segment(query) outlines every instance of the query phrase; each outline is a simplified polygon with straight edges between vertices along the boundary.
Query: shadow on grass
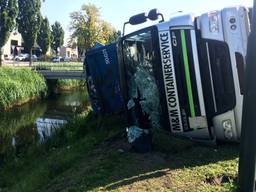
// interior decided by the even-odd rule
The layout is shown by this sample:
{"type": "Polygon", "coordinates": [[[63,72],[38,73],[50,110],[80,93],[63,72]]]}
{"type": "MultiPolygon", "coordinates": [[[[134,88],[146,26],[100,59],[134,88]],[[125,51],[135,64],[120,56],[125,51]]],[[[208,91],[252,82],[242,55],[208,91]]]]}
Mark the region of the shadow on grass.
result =
{"type": "Polygon", "coordinates": [[[167,173],[167,171],[165,170],[158,170],[153,172],[142,174],[143,175],[133,176],[129,178],[126,178],[120,181],[115,182],[109,185],[107,185],[106,190],[114,190],[119,188],[120,187],[129,185],[134,183],[137,182],[154,178],[161,177],[165,176],[167,173]]]}
{"type": "MultiPolygon", "coordinates": [[[[205,147],[186,140],[179,139],[171,137],[166,138],[166,135],[157,135],[154,140],[155,148],[153,152],[145,154],[139,154],[129,151],[126,142],[126,138],[118,136],[113,139],[98,146],[93,150],[88,153],[78,167],[65,171],[60,177],[55,179],[47,185],[45,191],[104,191],[119,190],[120,188],[128,186],[138,182],[146,182],[150,179],[154,179],[161,178],[163,183],[156,184],[156,186],[149,186],[153,191],[158,190],[157,185],[164,185],[165,188],[171,188],[170,183],[170,175],[174,172],[178,170],[188,169],[189,171],[180,176],[188,179],[188,183],[195,175],[202,174],[201,182],[207,182],[208,179],[224,175],[232,180],[226,181],[235,185],[236,167],[236,159],[238,156],[238,145],[234,145],[230,144],[212,147],[205,147]],[[232,161],[230,166],[229,161],[232,161]],[[168,174],[169,176],[165,178],[168,174]]],[[[233,185],[228,189],[233,190],[233,185]]],[[[179,177],[172,179],[179,179],[179,177]]]]}
{"type": "MultiPolygon", "coordinates": [[[[184,173],[183,177],[188,177],[188,179],[193,179],[194,176],[200,173],[204,173],[205,180],[206,179],[219,176],[224,175],[234,179],[236,174],[229,173],[227,169],[222,169],[225,167],[225,163],[217,166],[200,168],[198,170],[198,167],[206,166],[210,164],[215,164],[221,162],[229,161],[235,159],[238,155],[238,151],[235,146],[230,145],[226,146],[223,146],[216,151],[216,149],[202,147],[198,146],[194,146],[193,148],[187,148],[184,152],[169,154],[168,155],[157,152],[153,152],[148,154],[127,154],[128,158],[122,158],[118,160],[118,158],[112,159],[114,161],[115,167],[107,171],[111,171],[111,175],[106,175],[108,179],[103,179],[97,178],[103,182],[93,182],[89,183],[85,189],[89,191],[96,189],[103,186],[106,191],[115,190],[122,187],[132,184],[139,181],[140,182],[146,181],[149,179],[154,179],[162,177],[167,175],[180,169],[187,169],[194,170],[194,172],[184,173]]],[[[236,169],[235,165],[233,168],[236,169]]],[[[86,178],[89,179],[90,176],[86,178]]],[[[101,175],[104,177],[104,174],[101,175]]]]}

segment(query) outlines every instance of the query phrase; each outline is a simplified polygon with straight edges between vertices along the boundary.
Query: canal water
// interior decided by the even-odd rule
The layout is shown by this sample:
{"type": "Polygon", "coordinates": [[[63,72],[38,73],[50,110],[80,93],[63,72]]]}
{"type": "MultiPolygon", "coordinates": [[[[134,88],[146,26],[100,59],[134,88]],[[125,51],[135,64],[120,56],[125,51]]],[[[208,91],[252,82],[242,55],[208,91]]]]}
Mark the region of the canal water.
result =
{"type": "Polygon", "coordinates": [[[87,95],[85,90],[75,90],[68,92],[63,92],[50,97],[50,98],[44,100],[34,101],[8,111],[0,112],[0,165],[1,163],[1,159],[10,152],[18,153],[22,151],[27,149],[29,146],[42,143],[50,137],[51,137],[53,133],[64,125],[76,115],[80,113],[85,110],[88,106],[88,102],[87,95]]]}

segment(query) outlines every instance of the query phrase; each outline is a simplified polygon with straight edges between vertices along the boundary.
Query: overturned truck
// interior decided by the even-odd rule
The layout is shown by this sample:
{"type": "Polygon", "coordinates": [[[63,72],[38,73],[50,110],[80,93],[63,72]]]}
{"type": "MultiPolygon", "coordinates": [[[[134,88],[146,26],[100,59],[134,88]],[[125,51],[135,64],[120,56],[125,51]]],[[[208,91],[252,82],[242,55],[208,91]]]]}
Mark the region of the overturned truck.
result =
{"type": "Polygon", "coordinates": [[[124,105],[123,98],[121,94],[119,78],[119,72],[117,52],[117,44],[111,44],[106,46],[100,45],[94,48],[87,52],[84,62],[86,72],[86,76],[87,88],[91,105],[95,114],[116,113],[120,112],[124,110],[124,105]]]}
{"type": "Polygon", "coordinates": [[[88,52],[85,61],[86,65],[88,89],[94,111],[103,113],[123,110],[124,106],[127,110],[129,127],[147,131],[152,128],[162,128],[177,136],[182,136],[201,141],[239,141],[241,132],[242,106],[243,101],[244,81],[245,60],[248,36],[250,31],[249,9],[241,6],[237,6],[206,13],[196,17],[190,14],[173,17],[168,21],[164,22],[163,17],[156,9],[150,11],[148,15],[140,14],[131,17],[128,23],[133,24],[139,24],[144,22],[148,19],[157,20],[159,15],[162,16],[162,21],[154,25],[123,36],[118,43],[95,49],[88,52]]]}
{"type": "MultiPolygon", "coordinates": [[[[157,128],[161,127],[176,135],[188,137],[195,140],[206,141],[214,141],[218,140],[227,141],[238,141],[241,133],[242,105],[243,100],[244,80],[245,59],[247,46],[247,40],[250,30],[249,12],[247,8],[241,6],[225,8],[224,9],[203,14],[197,17],[190,15],[182,15],[174,17],[166,22],[162,22],[127,35],[121,39],[118,46],[119,54],[119,60],[120,76],[122,92],[128,113],[130,127],[138,127],[142,129],[149,129],[153,127],[157,128]]],[[[141,14],[131,17],[128,23],[133,24],[138,24],[146,21],[148,18],[154,20],[158,18],[158,14],[156,10],[152,10],[148,15],[141,14]]]]}

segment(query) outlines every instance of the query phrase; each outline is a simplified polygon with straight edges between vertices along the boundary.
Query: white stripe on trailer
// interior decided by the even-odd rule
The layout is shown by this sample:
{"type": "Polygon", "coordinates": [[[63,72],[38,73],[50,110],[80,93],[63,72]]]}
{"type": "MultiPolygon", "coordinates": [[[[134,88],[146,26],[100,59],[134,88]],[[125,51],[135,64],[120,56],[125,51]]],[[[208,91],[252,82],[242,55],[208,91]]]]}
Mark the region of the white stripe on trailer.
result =
{"type": "Polygon", "coordinates": [[[201,77],[200,73],[199,64],[198,54],[196,44],[197,46],[196,39],[195,30],[190,30],[191,36],[192,46],[193,56],[195,71],[196,75],[196,79],[197,89],[199,100],[201,115],[202,116],[206,116],[205,106],[204,103],[204,99],[202,89],[203,91],[202,86],[201,77]]]}
{"type": "Polygon", "coordinates": [[[183,132],[183,129],[181,116],[179,102],[178,93],[177,88],[175,71],[174,64],[173,54],[171,42],[172,42],[170,33],[169,29],[165,31],[160,31],[159,34],[159,40],[161,56],[162,68],[164,82],[168,112],[169,122],[173,133],[178,132],[183,132]]]}
{"type": "Polygon", "coordinates": [[[212,93],[213,97],[214,109],[216,113],[217,111],[217,109],[216,100],[214,87],[212,73],[211,64],[209,52],[209,46],[207,42],[206,44],[207,56],[209,68],[210,75],[211,85],[212,93]]]}

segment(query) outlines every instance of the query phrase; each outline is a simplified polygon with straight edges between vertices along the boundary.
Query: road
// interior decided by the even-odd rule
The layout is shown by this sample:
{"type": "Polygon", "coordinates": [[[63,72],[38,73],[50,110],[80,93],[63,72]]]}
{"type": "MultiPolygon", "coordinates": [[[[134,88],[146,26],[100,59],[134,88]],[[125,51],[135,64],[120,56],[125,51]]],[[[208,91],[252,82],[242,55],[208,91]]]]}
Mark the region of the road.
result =
{"type": "Polygon", "coordinates": [[[29,62],[17,61],[12,61],[14,60],[9,61],[5,60],[3,62],[3,66],[18,67],[29,67],[29,62]]]}

